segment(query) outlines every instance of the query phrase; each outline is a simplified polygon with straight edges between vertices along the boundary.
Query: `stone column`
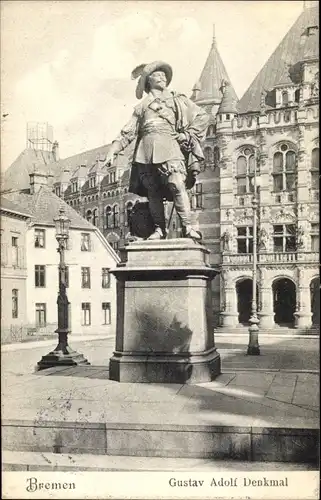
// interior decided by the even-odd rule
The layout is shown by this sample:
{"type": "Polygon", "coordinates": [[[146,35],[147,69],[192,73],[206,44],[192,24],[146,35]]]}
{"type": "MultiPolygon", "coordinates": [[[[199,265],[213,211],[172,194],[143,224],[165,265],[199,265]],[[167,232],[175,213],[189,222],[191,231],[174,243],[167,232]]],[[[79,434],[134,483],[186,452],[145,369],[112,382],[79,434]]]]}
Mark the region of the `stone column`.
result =
{"type": "Polygon", "coordinates": [[[224,309],[221,313],[222,325],[224,327],[233,327],[237,326],[238,322],[237,300],[236,293],[236,289],[235,285],[232,281],[229,273],[225,270],[220,274],[222,274],[224,294],[225,299],[224,302],[224,309]]]}
{"type": "Polygon", "coordinates": [[[307,275],[304,269],[298,269],[298,276],[297,299],[297,310],[295,313],[295,328],[310,328],[312,325],[311,298],[309,282],[307,280],[307,275]]]}
{"type": "Polygon", "coordinates": [[[261,270],[261,284],[260,288],[261,304],[261,310],[259,313],[260,323],[259,325],[261,329],[272,329],[275,325],[274,321],[273,300],[273,295],[272,286],[269,282],[267,278],[266,271],[265,269],[261,270]]]}

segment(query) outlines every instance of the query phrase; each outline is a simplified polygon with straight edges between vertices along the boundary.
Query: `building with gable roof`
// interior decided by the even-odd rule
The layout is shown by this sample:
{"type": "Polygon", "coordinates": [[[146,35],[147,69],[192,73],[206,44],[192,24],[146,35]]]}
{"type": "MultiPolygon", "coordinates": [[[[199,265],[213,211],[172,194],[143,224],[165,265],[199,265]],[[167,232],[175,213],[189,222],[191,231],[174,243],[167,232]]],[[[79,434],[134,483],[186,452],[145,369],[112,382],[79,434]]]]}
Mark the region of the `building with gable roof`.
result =
{"type": "MultiPolygon", "coordinates": [[[[204,143],[205,161],[196,184],[190,194],[194,220],[203,234],[205,244],[211,251],[211,264],[222,266],[222,274],[213,281],[213,307],[216,324],[230,330],[247,324],[251,311],[252,289],[253,215],[252,203],[254,167],[261,181],[259,206],[258,303],[261,328],[272,329],[277,325],[304,328],[319,324],[318,300],[319,294],[318,265],[319,233],[318,214],[319,192],[319,54],[318,50],[319,24],[317,2],[306,2],[302,13],[255,78],[242,98],[238,99],[219,52],[218,44],[214,35],[203,70],[192,91],[191,99],[206,109],[211,117],[204,143]]],[[[133,154],[132,145],[119,155],[112,167],[102,167],[109,145],[99,148],[56,162],[54,167],[58,173],[54,180],[54,191],[86,219],[99,229],[116,251],[128,238],[128,214],[139,197],[128,192],[130,162],[133,154]]],[[[169,236],[180,236],[179,222],[175,212],[169,222],[169,236]]],[[[168,203],[167,218],[172,211],[168,203]]]]}
{"type": "Polygon", "coordinates": [[[31,216],[28,210],[23,210],[21,207],[2,197],[0,201],[1,229],[0,228],[1,250],[1,293],[0,297],[1,305],[1,342],[21,340],[26,336],[27,312],[27,256],[26,237],[31,216]]]}
{"type": "Polygon", "coordinates": [[[116,266],[120,259],[99,230],[53,192],[52,187],[47,185],[47,177],[43,174],[35,172],[30,175],[30,188],[8,192],[2,202],[15,204],[22,213],[29,213],[30,220],[25,235],[25,249],[24,270],[26,278],[26,319],[23,325],[28,334],[40,333],[44,334],[53,333],[57,327],[57,311],[58,271],[59,257],[55,235],[54,219],[59,214],[59,210],[62,206],[70,221],[69,238],[65,258],[68,269],[68,288],[67,293],[70,304],[72,332],[76,334],[115,334],[116,320],[116,288],[115,279],[110,273],[110,269],[116,266]]]}

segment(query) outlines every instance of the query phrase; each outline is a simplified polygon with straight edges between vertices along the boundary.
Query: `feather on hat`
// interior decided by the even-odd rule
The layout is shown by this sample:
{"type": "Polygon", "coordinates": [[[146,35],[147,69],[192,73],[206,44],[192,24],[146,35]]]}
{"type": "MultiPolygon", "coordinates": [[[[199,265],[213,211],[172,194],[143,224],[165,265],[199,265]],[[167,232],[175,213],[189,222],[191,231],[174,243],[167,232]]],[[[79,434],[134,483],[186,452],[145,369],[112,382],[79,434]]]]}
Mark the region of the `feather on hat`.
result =
{"type": "Polygon", "coordinates": [[[137,99],[141,99],[143,96],[143,92],[147,90],[146,87],[148,78],[153,72],[158,71],[162,71],[165,73],[167,81],[167,86],[169,85],[172,79],[172,75],[173,73],[172,69],[170,65],[164,62],[160,61],[156,61],[149,64],[142,64],[138,66],[133,70],[131,74],[131,78],[134,79],[140,77],[136,89],[136,95],[137,99]]]}

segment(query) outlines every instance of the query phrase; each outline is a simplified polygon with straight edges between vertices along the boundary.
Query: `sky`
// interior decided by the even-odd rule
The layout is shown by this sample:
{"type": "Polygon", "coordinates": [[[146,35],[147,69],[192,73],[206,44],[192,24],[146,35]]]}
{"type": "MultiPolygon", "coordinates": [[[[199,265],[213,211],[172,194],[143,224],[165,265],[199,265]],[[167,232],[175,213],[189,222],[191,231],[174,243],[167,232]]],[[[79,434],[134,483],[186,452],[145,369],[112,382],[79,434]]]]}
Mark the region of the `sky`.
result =
{"type": "Polygon", "coordinates": [[[137,102],[135,95],[136,82],[131,79],[131,72],[137,65],[161,59],[172,65],[174,74],[171,87],[190,96],[193,85],[199,78],[211,46],[214,24],[217,46],[238,97],[242,96],[264,64],[303,10],[303,1],[172,1],[65,0],[61,1],[41,0],[1,0],[1,170],[5,170],[18,156],[26,146],[26,122],[47,122],[53,126],[55,140],[59,142],[60,157],[64,158],[111,142],[130,117],[133,107],[137,102]]]}

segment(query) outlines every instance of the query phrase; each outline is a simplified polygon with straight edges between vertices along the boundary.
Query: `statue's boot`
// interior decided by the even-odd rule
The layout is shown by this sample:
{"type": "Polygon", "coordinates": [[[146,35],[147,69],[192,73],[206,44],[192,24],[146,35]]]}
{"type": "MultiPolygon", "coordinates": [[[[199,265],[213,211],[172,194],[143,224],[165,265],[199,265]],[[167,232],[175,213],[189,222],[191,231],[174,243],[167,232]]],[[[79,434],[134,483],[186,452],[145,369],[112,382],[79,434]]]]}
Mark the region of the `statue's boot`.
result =
{"type": "Polygon", "coordinates": [[[156,240],[165,239],[166,237],[166,236],[160,227],[156,227],[155,231],[146,239],[151,240],[156,240]]]}
{"type": "Polygon", "coordinates": [[[190,238],[196,241],[201,241],[202,239],[202,233],[199,231],[197,231],[191,227],[186,227],[184,231],[183,230],[184,237],[190,238]]]}

